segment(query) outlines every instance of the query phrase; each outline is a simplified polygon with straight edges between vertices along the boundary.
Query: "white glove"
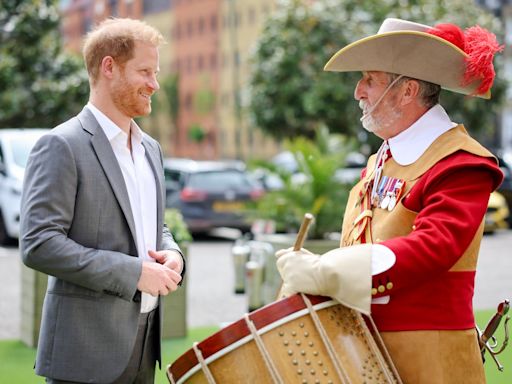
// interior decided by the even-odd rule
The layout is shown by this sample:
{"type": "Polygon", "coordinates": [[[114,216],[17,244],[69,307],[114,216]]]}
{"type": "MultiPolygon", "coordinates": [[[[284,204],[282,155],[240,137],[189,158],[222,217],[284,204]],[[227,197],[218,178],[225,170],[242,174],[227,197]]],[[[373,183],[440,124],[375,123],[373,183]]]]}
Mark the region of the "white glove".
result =
{"type": "Polygon", "coordinates": [[[372,244],[361,244],[332,250],[320,256],[303,249],[299,251],[287,250],[281,250],[276,253],[278,270],[283,280],[283,287],[282,292],[288,295],[299,292],[331,297],[346,306],[357,310],[365,314],[370,314],[371,298],[371,266],[372,244]]]}
{"type": "MultiPolygon", "coordinates": [[[[282,256],[286,254],[292,254],[297,255],[299,254],[310,255],[319,256],[312,253],[306,249],[302,248],[298,251],[294,251],[292,246],[290,248],[278,250],[275,254],[276,258],[280,258],[282,256]]],[[[293,289],[283,280],[283,283],[278,294],[278,299],[279,299],[291,296],[299,292],[293,289]]]]}

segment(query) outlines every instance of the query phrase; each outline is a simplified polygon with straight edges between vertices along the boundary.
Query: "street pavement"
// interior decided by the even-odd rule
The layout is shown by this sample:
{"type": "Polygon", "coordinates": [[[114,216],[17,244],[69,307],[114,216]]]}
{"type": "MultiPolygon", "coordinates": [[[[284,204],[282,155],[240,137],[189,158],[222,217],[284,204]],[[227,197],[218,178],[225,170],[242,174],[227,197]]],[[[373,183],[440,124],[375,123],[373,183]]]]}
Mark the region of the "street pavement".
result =
{"type": "MultiPolygon", "coordinates": [[[[231,253],[233,241],[211,238],[195,242],[190,245],[187,272],[187,323],[189,327],[207,326],[211,325],[222,326],[242,318],[248,307],[246,295],[234,294],[234,271],[231,253]]],[[[512,231],[508,230],[484,236],[482,243],[476,282],[474,302],[475,309],[495,309],[499,301],[512,298],[512,254],[510,250],[512,246],[512,231]]],[[[21,264],[18,247],[0,248],[0,280],[2,284],[2,292],[0,296],[0,339],[18,339],[20,332],[20,320],[21,268],[26,268],[21,264]]]]}

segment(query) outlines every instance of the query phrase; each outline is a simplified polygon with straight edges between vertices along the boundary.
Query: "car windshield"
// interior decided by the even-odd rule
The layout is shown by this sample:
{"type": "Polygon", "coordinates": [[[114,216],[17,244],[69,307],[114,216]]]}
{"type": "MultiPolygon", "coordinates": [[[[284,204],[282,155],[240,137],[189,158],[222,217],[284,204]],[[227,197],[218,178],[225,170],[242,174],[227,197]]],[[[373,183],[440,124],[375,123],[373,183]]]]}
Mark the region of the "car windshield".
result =
{"type": "Polygon", "coordinates": [[[241,172],[228,170],[224,170],[222,171],[213,171],[191,174],[188,185],[193,188],[212,191],[224,191],[228,189],[247,189],[251,187],[250,181],[241,172]]]}
{"type": "Polygon", "coordinates": [[[36,142],[40,137],[36,135],[23,135],[23,136],[11,138],[10,142],[12,153],[14,163],[21,168],[25,168],[27,163],[30,152],[36,142]]]}

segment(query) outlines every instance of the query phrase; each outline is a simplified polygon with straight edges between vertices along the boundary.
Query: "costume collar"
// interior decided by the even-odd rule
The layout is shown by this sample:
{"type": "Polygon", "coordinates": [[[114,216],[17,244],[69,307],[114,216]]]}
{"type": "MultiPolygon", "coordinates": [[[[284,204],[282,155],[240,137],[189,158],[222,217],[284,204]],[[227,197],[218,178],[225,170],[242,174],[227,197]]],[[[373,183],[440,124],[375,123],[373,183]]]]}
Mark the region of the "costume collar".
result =
{"type": "Polygon", "coordinates": [[[449,130],[457,126],[457,124],[452,122],[444,109],[441,105],[438,104],[430,109],[408,128],[396,136],[388,139],[388,142],[392,156],[397,163],[403,166],[409,165],[417,161],[433,142],[440,136],[449,130]]]}

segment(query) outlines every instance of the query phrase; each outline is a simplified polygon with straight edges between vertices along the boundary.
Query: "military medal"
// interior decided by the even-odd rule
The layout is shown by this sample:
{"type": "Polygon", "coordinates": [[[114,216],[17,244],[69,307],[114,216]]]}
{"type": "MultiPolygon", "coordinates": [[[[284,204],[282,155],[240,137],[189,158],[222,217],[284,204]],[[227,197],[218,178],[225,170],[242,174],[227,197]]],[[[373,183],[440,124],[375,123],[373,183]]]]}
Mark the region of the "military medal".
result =
{"type": "Polygon", "coordinates": [[[386,195],[382,201],[380,205],[380,208],[384,209],[388,208],[389,205],[392,199],[392,196],[390,192],[387,192],[386,195]]]}
{"type": "Polygon", "coordinates": [[[389,200],[389,204],[387,206],[388,211],[392,211],[396,205],[396,196],[394,195],[392,195],[389,200]]]}
{"type": "Polygon", "coordinates": [[[390,211],[394,209],[402,194],[403,189],[405,184],[405,180],[387,176],[382,176],[379,183],[372,200],[373,206],[390,211]]]}
{"type": "Polygon", "coordinates": [[[395,179],[395,181],[388,206],[387,207],[388,211],[392,211],[395,207],[397,202],[400,198],[402,194],[405,185],[405,181],[401,179],[395,179]]]}
{"type": "Polygon", "coordinates": [[[382,194],[383,197],[381,201],[380,208],[385,209],[387,208],[393,196],[393,190],[396,183],[397,179],[390,177],[389,177],[386,184],[383,189],[382,194]]]}
{"type": "Polygon", "coordinates": [[[380,192],[381,188],[384,186],[385,182],[383,179],[387,179],[387,177],[382,177],[382,175],[384,164],[387,158],[387,152],[389,148],[387,141],[384,141],[378,151],[376,157],[373,182],[371,193],[371,203],[373,207],[378,207],[380,204],[382,196],[380,192]]]}
{"type": "Polygon", "coordinates": [[[390,178],[387,176],[383,176],[379,185],[377,192],[378,199],[377,202],[377,206],[381,206],[381,204],[385,195],[386,191],[386,188],[388,184],[388,182],[390,178]]]}

